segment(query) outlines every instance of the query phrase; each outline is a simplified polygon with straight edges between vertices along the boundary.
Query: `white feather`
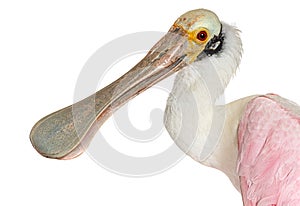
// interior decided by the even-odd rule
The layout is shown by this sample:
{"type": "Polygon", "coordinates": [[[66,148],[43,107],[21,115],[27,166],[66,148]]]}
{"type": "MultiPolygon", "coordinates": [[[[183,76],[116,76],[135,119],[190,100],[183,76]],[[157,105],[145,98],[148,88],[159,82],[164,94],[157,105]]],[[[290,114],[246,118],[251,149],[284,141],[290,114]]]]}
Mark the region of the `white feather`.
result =
{"type": "MultiPolygon", "coordinates": [[[[187,154],[197,161],[203,164],[220,169],[228,175],[236,187],[238,187],[238,181],[235,176],[235,171],[232,171],[232,165],[221,164],[216,160],[224,158],[217,157],[222,149],[219,144],[224,133],[223,128],[227,121],[228,117],[224,106],[216,106],[215,103],[218,97],[223,94],[225,88],[236,71],[240,62],[242,51],[242,44],[239,35],[239,30],[222,22],[224,35],[224,41],[222,50],[217,54],[206,57],[181,70],[177,75],[175,79],[172,91],[168,99],[164,118],[165,126],[175,143],[187,154]]],[[[237,145],[231,145],[232,149],[237,149],[237,145]]],[[[229,145],[224,143],[224,146],[229,145]]]]}

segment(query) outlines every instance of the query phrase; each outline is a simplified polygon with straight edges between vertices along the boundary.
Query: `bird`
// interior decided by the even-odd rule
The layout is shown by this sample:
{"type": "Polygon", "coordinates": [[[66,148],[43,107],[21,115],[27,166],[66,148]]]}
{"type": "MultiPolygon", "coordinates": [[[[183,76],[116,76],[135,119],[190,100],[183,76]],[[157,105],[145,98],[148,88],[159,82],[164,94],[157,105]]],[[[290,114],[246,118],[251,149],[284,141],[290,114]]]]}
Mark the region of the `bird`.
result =
{"type": "Polygon", "coordinates": [[[168,98],[164,115],[164,124],[170,136],[179,148],[196,161],[202,164],[219,170],[226,174],[236,189],[241,193],[244,206],[284,206],[300,205],[300,107],[295,103],[278,95],[271,93],[262,95],[258,94],[242,98],[227,104],[217,104],[227,86],[239,67],[243,51],[240,32],[236,27],[219,20],[218,16],[212,11],[205,9],[197,9],[186,12],[175,21],[166,35],[150,49],[147,55],[129,71],[114,82],[88,97],[74,104],[53,113],[43,118],[34,125],[30,134],[30,139],[33,146],[40,154],[48,158],[63,159],[73,159],[82,153],[105,120],[115,111],[131,99],[160,81],[176,73],[172,89],[168,98]]]}

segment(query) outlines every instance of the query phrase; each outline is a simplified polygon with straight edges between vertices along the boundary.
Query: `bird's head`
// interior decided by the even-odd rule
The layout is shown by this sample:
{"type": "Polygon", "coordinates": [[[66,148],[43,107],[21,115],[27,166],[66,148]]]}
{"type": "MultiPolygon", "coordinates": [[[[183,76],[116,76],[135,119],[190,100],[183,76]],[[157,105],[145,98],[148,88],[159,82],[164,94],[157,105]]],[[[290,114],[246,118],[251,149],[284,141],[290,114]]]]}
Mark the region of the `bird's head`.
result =
{"type": "Polygon", "coordinates": [[[222,32],[222,25],[217,16],[212,12],[208,10],[201,9],[189,11],[178,18],[171,28],[169,32],[177,32],[185,38],[187,43],[185,51],[187,63],[192,63],[200,59],[205,54],[210,56],[220,51],[221,50],[224,38],[222,32]]]}

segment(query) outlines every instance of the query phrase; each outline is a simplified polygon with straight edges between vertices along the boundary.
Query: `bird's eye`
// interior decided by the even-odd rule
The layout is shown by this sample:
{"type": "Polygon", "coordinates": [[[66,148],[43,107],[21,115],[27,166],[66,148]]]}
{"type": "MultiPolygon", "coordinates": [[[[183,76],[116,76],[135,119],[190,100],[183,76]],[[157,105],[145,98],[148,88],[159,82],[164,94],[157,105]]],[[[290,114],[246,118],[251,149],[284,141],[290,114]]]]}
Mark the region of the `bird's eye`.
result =
{"type": "Polygon", "coordinates": [[[203,30],[201,31],[197,34],[197,39],[201,41],[205,41],[208,37],[208,35],[206,31],[203,30]]]}

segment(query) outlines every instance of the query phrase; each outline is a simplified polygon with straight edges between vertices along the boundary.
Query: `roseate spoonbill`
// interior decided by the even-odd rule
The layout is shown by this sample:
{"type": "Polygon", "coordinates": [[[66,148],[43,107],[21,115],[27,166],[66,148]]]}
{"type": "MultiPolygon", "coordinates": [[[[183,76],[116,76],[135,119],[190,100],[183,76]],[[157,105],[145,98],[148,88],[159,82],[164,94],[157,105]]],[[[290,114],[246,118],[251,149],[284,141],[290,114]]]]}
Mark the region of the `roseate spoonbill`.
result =
{"type": "Polygon", "coordinates": [[[133,69],[111,84],[89,97],[81,101],[47,116],[40,120],[33,128],[30,135],[31,142],[37,151],[44,156],[51,158],[64,159],[70,159],[82,153],[101,124],[119,107],[132,98],[161,80],[178,71],[165,111],[165,125],[170,135],[183,151],[197,161],[205,165],[216,168],[222,171],[229,177],[233,184],[242,194],[244,205],[286,205],[300,205],[300,107],[288,100],[273,94],[249,96],[226,105],[215,105],[216,100],[220,97],[231,78],[235,73],[240,61],[242,50],[241,40],[237,29],[219,20],[213,12],[202,9],[197,9],[186,13],[179,17],[168,32],[133,69]]]}

